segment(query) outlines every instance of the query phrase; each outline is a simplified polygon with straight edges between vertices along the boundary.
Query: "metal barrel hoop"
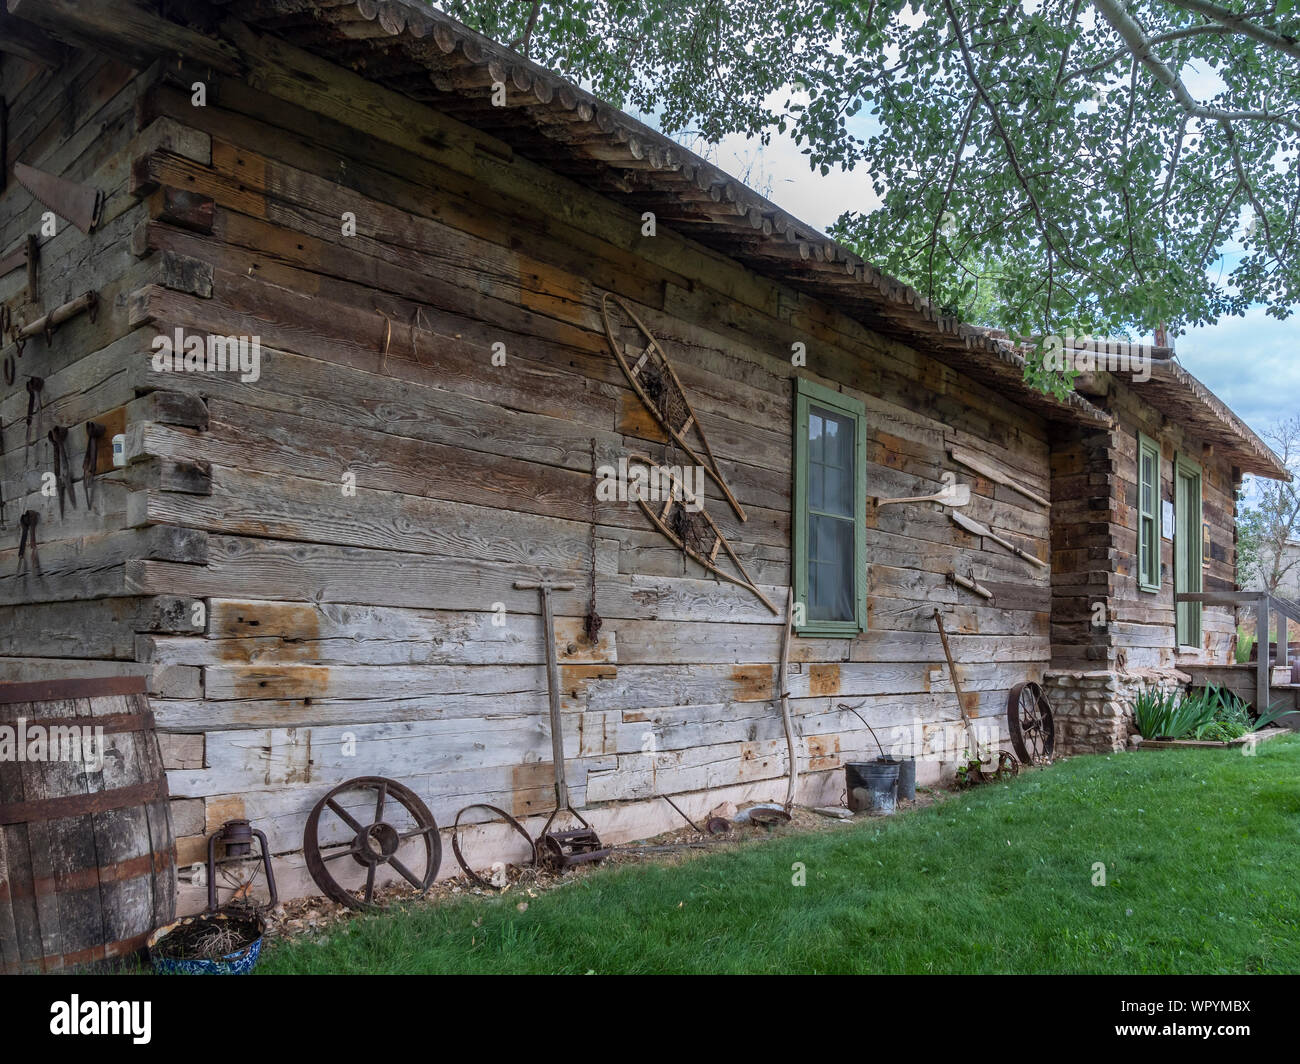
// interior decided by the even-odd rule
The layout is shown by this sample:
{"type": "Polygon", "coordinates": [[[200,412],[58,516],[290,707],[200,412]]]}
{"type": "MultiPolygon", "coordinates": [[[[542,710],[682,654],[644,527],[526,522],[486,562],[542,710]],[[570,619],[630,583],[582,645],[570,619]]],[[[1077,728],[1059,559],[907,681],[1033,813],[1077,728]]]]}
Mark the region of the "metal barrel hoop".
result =
{"type": "Polygon", "coordinates": [[[458,811],[451,832],[451,844],[453,853],[461,869],[472,882],[485,889],[498,889],[481,877],[467,863],[459,845],[459,827],[462,816],[471,809],[484,809],[500,817],[528,842],[533,866],[538,865],[538,854],[537,843],[519,821],[501,808],[487,803],[473,803],[458,811]]]}

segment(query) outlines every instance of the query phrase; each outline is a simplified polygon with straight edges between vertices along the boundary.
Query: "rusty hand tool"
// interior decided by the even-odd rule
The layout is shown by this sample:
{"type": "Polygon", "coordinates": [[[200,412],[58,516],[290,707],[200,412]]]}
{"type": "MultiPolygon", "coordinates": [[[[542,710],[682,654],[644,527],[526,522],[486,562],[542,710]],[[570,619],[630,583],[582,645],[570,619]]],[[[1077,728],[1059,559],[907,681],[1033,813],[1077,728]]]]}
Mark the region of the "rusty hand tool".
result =
{"type": "Polygon", "coordinates": [[[601,842],[593,828],[571,805],[565,775],[562,726],[560,711],[560,687],[551,596],[551,591],[574,590],[573,583],[552,583],[545,581],[516,581],[514,587],[520,590],[538,590],[543,619],[553,760],[555,778],[556,808],[549,816],[538,839],[538,859],[557,868],[566,868],[575,864],[600,860],[610,852],[601,842]],[[568,812],[583,825],[583,829],[553,833],[550,826],[561,811],[568,812]]]}

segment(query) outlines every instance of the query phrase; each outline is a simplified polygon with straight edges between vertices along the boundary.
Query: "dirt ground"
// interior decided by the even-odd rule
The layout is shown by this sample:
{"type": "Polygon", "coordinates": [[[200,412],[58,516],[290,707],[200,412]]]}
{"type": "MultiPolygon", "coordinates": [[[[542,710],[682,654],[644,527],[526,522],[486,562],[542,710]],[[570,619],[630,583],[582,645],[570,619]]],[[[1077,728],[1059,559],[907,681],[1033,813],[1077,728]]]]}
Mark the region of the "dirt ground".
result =
{"type": "MultiPolygon", "coordinates": [[[[520,867],[512,865],[505,870],[509,882],[501,889],[480,887],[463,874],[436,882],[422,895],[404,885],[377,889],[375,899],[381,907],[435,904],[466,896],[514,895],[525,908],[529,900],[591,874],[601,866],[654,863],[670,865],[750,843],[830,830],[849,822],[873,818],[872,814],[859,814],[843,819],[796,807],[789,822],[768,827],[734,822],[729,831],[714,837],[687,827],[634,843],[623,844],[598,865],[579,866],[559,874],[532,866],[520,867]]],[[[265,913],[268,940],[320,933],[357,915],[356,911],[325,897],[316,896],[283,903],[265,913]]],[[[897,815],[949,799],[954,792],[918,787],[916,800],[899,800],[897,815]]],[[[444,847],[444,860],[453,860],[449,846],[444,847]]],[[[476,870],[486,880],[486,870],[476,870]]]]}

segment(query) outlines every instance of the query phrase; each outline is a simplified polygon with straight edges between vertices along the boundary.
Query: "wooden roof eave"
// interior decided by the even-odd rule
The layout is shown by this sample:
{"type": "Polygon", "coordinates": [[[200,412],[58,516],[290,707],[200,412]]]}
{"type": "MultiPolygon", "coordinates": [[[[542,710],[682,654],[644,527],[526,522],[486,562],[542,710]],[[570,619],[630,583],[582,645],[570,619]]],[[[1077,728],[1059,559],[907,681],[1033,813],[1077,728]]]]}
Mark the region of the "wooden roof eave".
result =
{"type": "MultiPolygon", "coordinates": [[[[1024,360],[981,332],[939,313],[919,293],[877,269],[689,150],[554,73],[416,0],[234,0],[230,13],[257,28],[272,31],[287,18],[313,15],[326,36],[315,32],[301,41],[305,48],[327,59],[364,41],[383,53],[382,82],[396,88],[402,78],[421,73],[431,74],[466,125],[480,121],[509,145],[517,130],[521,155],[541,137],[555,147],[549,161],[560,159],[595,167],[593,182],[612,198],[636,202],[638,195],[680,204],[682,233],[757,272],[828,303],[972,378],[1016,395],[1016,402],[1052,420],[1109,426],[1110,416],[1073,393],[1063,402],[1032,387],[1023,378],[1024,360]],[[509,118],[492,105],[486,79],[503,81],[509,88],[509,118]],[[410,70],[402,70],[401,53],[409,56],[410,70]]],[[[279,31],[297,43],[292,29],[279,31]]]]}
{"type": "Polygon", "coordinates": [[[681,145],[530,60],[477,33],[418,0],[231,0],[221,6],[228,18],[217,35],[154,12],[139,0],[103,0],[103,5],[70,5],[58,0],[6,0],[10,11],[92,42],[141,54],[185,55],[242,77],[244,58],[227,36],[238,36],[237,23],[276,36],[404,96],[447,108],[469,127],[479,122],[492,142],[568,174],[580,174],[595,190],[631,207],[642,195],[666,196],[685,210],[680,222],[693,240],[739,262],[758,273],[841,309],[864,324],[998,390],[1050,420],[1109,426],[1110,416],[1075,393],[1062,402],[1035,389],[1023,379],[1024,362],[1002,342],[941,313],[913,289],[888,276],[681,145]],[[492,83],[506,83],[509,108],[492,107],[492,83]]]}
{"type": "Polygon", "coordinates": [[[1173,358],[1152,360],[1150,378],[1142,382],[1124,380],[1140,396],[1175,422],[1186,426],[1203,439],[1221,448],[1244,472],[1279,481],[1290,482],[1293,476],[1280,458],[1247,424],[1207,387],[1173,358]]]}
{"type": "Polygon", "coordinates": [[[1023,362],[1003,345],[937,311],[914,290],[891,278],[671,139],[606,104],[548,69],[477,33],[418,0],[229,0],[221,5],[228,19],[217,34],[185,24],[183,14],[165,17],[138,0],[103,0],[103,5],[70,5],[58,0],[6,0],[10,11],[90,41],[135,53],[195,57],[222,71],[242,75],[241,50],[225,38],[239,35],[238,23],[278,37],[402,95],[444,109],[504,148],[581,179],[614,200],[632,206],[642,196],[666,197],[685,211],[679,222],[692,239],[770,278],[836,306],[874,330],[905,343],[976,380],[996,388],[1049,419],[1109,425],[1109,416],[1075,393],[1062,402],[1035,389],[1023,380],[1023,362]],[[506,84],[508,108],[493,107],[491,85],[506,84]]]}

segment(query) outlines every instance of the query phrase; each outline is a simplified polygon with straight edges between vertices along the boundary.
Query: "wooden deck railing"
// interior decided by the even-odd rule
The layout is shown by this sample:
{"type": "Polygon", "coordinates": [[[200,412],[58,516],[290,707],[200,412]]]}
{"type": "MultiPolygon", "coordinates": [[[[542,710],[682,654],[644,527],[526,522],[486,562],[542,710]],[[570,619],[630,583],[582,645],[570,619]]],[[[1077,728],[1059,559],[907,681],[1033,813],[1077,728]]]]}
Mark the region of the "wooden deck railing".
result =
{"type": "Polygon", "coordinates": [[[1223,592],[1175,593],[1175,602],[1196,602],[1205,605],[1225,605],[1229,606],[1254,605],[1256,612],[1257,639],[1256,692],[1255,713],[1263,713],[1268,709],[1271,683],[1270,638],[1270,617],[1276,618],[1278,632],[1276,664],[1285,667],[1288,663],[1286,619],[1300,624],[1300,604],[1263,591],[1241,591],[1237,592],[1223,592]]]}

